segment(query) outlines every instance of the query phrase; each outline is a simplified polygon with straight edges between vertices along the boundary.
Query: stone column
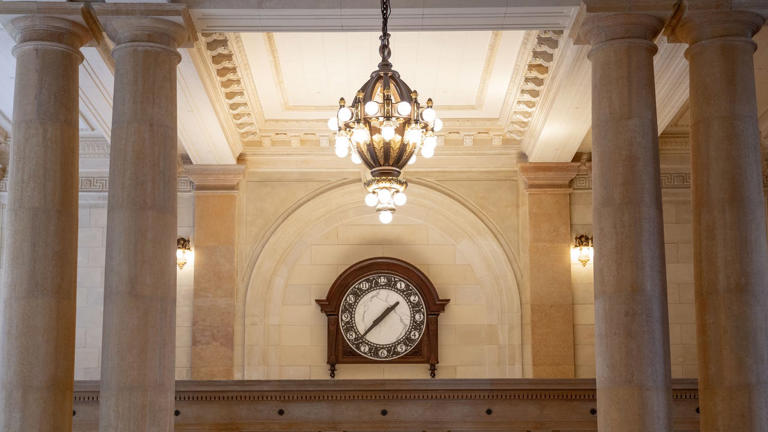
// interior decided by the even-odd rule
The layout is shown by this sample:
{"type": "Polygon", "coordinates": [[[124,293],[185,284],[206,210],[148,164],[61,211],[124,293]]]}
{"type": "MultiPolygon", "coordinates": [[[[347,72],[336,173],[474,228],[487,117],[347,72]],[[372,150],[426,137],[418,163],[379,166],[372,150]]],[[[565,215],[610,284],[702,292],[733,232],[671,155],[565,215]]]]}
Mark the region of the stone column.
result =
{"type": "Polygon", "coordinates": [[[702,432],[725,431],[763,431],[768,430],[768,277],[768,246],[766,242],[765,208],[760,161],[760,142],[757,117],[753,56],[756,46],[751,38],[765,22],[761,16],[746,11],[691,11],[678,26],[676,34],[690,45],[686,53],[690,66],[690,92],[693,226],[701,427],[702,432]]]}
{"type": "Polygon", "coordinates": [[[520,176],[524,179],[528,195],[529,301],[530,312],[532,377],[537,378],[573,378],[575,373],[573,310],[573,296],[571,288],[571,268],[570,255],[571,235],[570,202],[570,182],[577,173],[579,163],[521,163],[519,167],[520,176]]]}
{"type": "Polygon", "coordinates": [[[663,21],[655,16],[639,14],[597,14],[588,16],[583,24],[582,34],[592,46],[589,56],[592,63],[593,203],[596,359],[598,428],[602,431],[671,431],[671,388],[668,319],[659,154],[654,85],[653,57],[657,48],[652,41],[663,26],[663,21]]]}
{"type": "Polygon", "coordinates": [[[103,432],[141,431],[166,432],[173,431],[175,346],[177,193],[177,120],[176,67],[181,58],[176,49],[186,38],[185,28],[169,19],[112,15],[121,12],[110,4],[93,4],[94,9],[114,44],[115,82],[111,143],[107,228],[99,430],[103,432]]]}
{"type": "MultiPolygon", "coordinates": [[[[76,309],[77,234],[78,224],[78,134],[79,128],[78,69],[82,58],[79,49],[89,38],[89,31],[80,23],[80,6],[59,8],[60,16],[30,15],[17,16],[5,25],[18,42],[13,51],[16,61],[11,158],[8,179],[8,197],[3,235],[2,276],[0,284],[0,431],[70,431],[72,423],[76,309]]],[[[7,5],[0,5],[0,14],[7,14],[7,5]]]]}
{"type": "Polygon", "coordinates": [[[185,169],[185,173],[191,178],[195,185],[194,248],[194,289],[191,364],[191,378],[197,380],[230,380],[234,378],[234,321],[238,274],[237,269],[237,218],[239,191],[238,187],[244,173],[244,165],[194,165],[185,169]]]}

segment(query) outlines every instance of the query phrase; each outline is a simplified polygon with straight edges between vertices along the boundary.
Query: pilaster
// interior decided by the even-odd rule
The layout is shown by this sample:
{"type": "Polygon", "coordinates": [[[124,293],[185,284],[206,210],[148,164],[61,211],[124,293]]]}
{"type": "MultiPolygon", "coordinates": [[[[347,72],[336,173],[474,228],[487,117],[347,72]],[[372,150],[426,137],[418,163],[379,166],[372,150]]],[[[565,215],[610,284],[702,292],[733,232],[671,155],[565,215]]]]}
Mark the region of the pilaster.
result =
{"type": "Polygon", "coordinates": [[[199,380],[225,380],[234,378],[234,323],[237,286],[237,219],[239,200],[239,184],[244,177],[245,165],[193,165],[185,168],[185,172],[195,184],[195,216],[193,241],[195,257],[192,344],[191,378],[199,380]]]}
{"type": "Polygon", "coordinates": [[[571,240],[570,199],[570,181],[577,175],[579,163],[521,163],[518,167],[528,195],[528,235],[529,263],[528,274],[529,304],[532,374],[533,378],[574,378],[575,368],[573,313],[573,298],[570,282],[571,278],[570,247],[571,240]]]}

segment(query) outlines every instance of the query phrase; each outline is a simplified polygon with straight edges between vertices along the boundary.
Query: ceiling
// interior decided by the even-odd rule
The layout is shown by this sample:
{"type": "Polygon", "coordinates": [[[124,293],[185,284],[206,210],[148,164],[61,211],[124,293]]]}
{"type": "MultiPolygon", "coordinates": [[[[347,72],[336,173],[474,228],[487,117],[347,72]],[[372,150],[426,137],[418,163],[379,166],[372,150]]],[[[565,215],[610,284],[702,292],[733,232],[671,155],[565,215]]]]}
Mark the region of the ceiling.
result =
{"type": "MultiPolygon", "coordinates": [[[[378,52],[379,33],[240,33],[244,52],[264,118],[268,120],[324,119],[332,116],[340,96],[350,100],[376,67],[380,59],[378,52]]],[[[445,118],[475,118],[498,119],[503,116],[507,100],[514,86],[513,73],[525,32],[521,31],[455,31],[451,32],[398,32],[391,37],[392,63],[412,89],[418,90],[422,103],[429,97],[433,98],[440,115],[445,118]]]]}

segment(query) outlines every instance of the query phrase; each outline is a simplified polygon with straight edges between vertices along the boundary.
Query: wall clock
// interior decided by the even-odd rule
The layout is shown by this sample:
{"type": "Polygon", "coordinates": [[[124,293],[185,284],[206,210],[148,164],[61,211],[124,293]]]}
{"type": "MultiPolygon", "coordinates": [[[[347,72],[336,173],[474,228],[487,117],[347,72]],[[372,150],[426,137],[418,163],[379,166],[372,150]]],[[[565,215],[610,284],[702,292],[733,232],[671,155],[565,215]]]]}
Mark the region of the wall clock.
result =
{"type": "Polygon", "coordinates": [[[449,300],[439,298],[433,285],[419,269],[404,261],[393,258],[380,257],[368,259],[352,265],[341,274],[332,285],[325,299],[316,300],[327,317],[328,325],[328,361],[331,378],[335,377],[336,365],[346,363],[428,363],[430,376],[435,378],[438,359],[438,316],[444,309],[449,300]]]}

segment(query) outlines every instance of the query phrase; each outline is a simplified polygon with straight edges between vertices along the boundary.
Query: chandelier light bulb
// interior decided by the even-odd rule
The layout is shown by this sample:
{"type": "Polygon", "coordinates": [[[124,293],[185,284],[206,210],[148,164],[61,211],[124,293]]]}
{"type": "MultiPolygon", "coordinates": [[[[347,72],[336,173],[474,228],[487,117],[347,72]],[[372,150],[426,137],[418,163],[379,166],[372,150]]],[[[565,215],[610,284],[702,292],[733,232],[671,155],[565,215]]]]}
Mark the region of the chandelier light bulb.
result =
{"type": "Polygon", "coordinates": [[[392,196],[392,193],[387,189],[381,189],[377,191],[379,203],[385,204],[387,203],[391,200],[392,196]]]}
{"type": "Polygon", "coordinates": [[[408,165],[411,165],[415,164],[417,157],[416,153],[414,153],[411,157],[408,162],[408,165]]]}
{"type": "Polygon", "coordinates": [[[379,111],[379,106],[377,102],[373,101],[370,101],[365,104],[364,109],[366,114],[370,116],[375,116],[379,111]]]}
{"type": "Polygon", "coordinates": [[[327,123],[328,127],[330,130],[335,132],[338,131],[338,121],[336,117],[330,117],[327,123]]]}
{"type": "Polygon", "coordinates": [[[405,136],[405,141],[416,145],[420,145],[422,138],[422,130],[418,127],[411,127],[406,131],[405,136]]]}
{"type": "Polygon", "coordinates": [[[353,150],[351,153],[350,157],[352,162],[356,165],[360,164],[362,163],[362,159],[358,153],[358,152],[353,150]]]}
{"type": "Polygon", "coordinates": [[[422,112],[421,116],[423,120],[429,123],[432,123],[436,118],[436,113],[434,109],[430,108],[425,108],[422,112]]]}
{"type": "Polygon", "coordinates": [[[367,130],[363,127],[356,127],[353,132],[352,137],[353,142],[357,144],[366,144],[370,141],[370,136],[367,130]]]}
{"type": "Polygon", "coordinates": [[[337,134],[335,138],[335,145],[336,147],[343,146],[348,146],[349,144],[349,138],[346,136],[342,134],[337,134]]]}
{"type": "Polygon", "coordinates": [[[339,109],[338,114],[338,118],[341,122],[345,122],[349,121],[352,117],[352,112],[348,107],[343,107],[339,109]]]}
{"type": "Polygon", "coordinates": [[[394,195],[394,204],[398,206],[402,206],[406,204],[407,200],[407,198],[404,192],[399,192],[394,195]]]}
{"type": "Polygon", "coordinates": [[[398,114],[402,116],[406,116],[410,114],[411,110],[411,105],[410,103],[406,101],[402,101],[397,104],[397,110],[398,114]]]}
{"type": "Polygon", "coordinates": [[[381,130],[381,134],[383,139],[387,141],[388,141],[392,140],[395,136],[395,129],[394,125],[390,122],[385,122],[382,127],[381,130]]]}
{"type": "Polygon", "coordinates": [[[349,151],[349,146],[347,145],[338,145],[338,143],[335,147],[335,151],[336,155],[340,158],[344,158],[348,155],[349,151]]]}
{"type": "Polygon", "coordinates": [[[434,150],[437,145],[437,139],[438,138],[433,135],[432,135],[425,137],[423,145],[425,148],[428,147],[432,148],[434,150]]]}
{"type": "Polygon", "coordinates": [[[432,147],[423,146],[421,150],[421,153],[423,157],[428,159],[434,156],[434,148],[432,147]]]}
{"type": "Polygon", "coordinates": [[[439,118],[435,118],[433,126],[433,131],[438,132],[442,130],[443,126],[443,121],[439,118]]]}
{"type": "Polygon", "coordinates": [[[392,220],[393,216],[391,211],[380,211],[378,217],[381,223],[385,224],[389,224],[392,220]]]}
{"type": "Polygon", "coordinates": [[[365,204],[370,207],[374,207],[377,203],[378,202],[378,198],[376,194],[372,193],[368,193],[365,197],[365,204]]]}

